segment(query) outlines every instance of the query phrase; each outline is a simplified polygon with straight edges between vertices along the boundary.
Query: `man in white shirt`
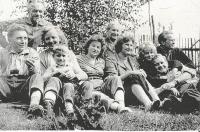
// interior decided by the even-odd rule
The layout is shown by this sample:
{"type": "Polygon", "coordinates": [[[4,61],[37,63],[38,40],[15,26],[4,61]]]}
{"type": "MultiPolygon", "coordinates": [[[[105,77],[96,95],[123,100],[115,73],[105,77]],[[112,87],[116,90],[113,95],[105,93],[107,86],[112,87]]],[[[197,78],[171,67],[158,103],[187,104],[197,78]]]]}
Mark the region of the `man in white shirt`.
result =
{"type": "Polygon", "coordinates": [[[7,48],[3,49],[0,50],[0,99],[4,101],[21,101],[28,104],[30,103],[30,108],[29,106],[28,114],[33,115],[42,116],[42,112],[43,110],[42,106],[38,105],[40,104],[41,96],[43,92],[43,84],[44,86],[43,80],[40,74],[40,66],[39,55],[34,49],[27,47],[28,43],[28,36],[27,31],[24,25],[18,24],[13,24],[9,27],[8,32],[8,37],[9,45],[7,48]]]}

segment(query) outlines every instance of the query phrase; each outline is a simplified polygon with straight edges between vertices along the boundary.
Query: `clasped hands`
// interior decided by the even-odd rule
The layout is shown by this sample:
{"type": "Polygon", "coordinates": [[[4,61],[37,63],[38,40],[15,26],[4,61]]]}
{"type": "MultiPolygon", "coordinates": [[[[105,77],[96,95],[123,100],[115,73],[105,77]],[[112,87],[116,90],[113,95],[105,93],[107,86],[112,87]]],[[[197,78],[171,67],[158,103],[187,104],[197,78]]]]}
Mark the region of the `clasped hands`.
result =
{"type": "Polygon", "coordinates": [[[139,69],[139,70],[130,71],[129,73],[135,75],[133,74],[140,75],[141,75],[145,77],[146,79],[147,75],[146,73],[143,69],[139,69]]]}
{"type": "Polygon", "coordinates": [[[161,86],[160,88],[164,90],[171,90],[174,94],[175,95],[177,96],[180,95],[179,91],[175,88],[176,82],[175,81],[171,81],[171,82],[166,83],[162,85],[161,86]]]}
{"type": "Polygon", "coordinates": [[[55,76],[61,78],[65,78],[71,80],[75,78],[76,76],[76,75],[73,71],[73,70],[67,67],[64,67],[60,68],[54,68],[52,75],[53,76],[55,76]]]}

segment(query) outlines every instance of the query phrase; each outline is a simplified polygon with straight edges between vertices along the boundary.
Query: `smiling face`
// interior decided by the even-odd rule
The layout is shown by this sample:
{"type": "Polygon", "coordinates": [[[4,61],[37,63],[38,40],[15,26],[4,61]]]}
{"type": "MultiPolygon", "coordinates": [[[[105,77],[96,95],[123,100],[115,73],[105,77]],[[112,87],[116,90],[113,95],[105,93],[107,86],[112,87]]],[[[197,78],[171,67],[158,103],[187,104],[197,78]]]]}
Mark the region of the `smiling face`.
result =
{"type": "Polygon", "coordinates": [[[101,48],[101,43],[97,41],[92,41],[89,46],[88,49],[88,55],[92,57],[96,57],[100,54],[101,50],[102,46],[101,48]]]}
{"type": "Polygon", "coordinates": [[[128,42],[123,44],[122,47],[121,53],[125,55],[126,56],[131,55],[133,51],[134,47],[134,45],[132,41],[128,41],[128,42]]]}
{"type": "Polygon", "coordinates": [[[55,61],[58,66],[65,66],[66,62],[66,54],[63,52],[56,52],[53,56],[53,57],[55,61]]]}
{"type": "Polygon", "coordinates": [[[154,61],[154,65],[156,69],[157,72],[160,73],[167,73],[168,69],[168,63],[164,57],[162,56],[158,56],[154,61]]]}
{"type": "Polygon", "coordinates": [[[59,44],[60,43],[60,39],[57,32],[55,31],[57,30],[52,29],[48,31],[45,35],[44,39],[45,43],[49,48],[54,48],[52,47],[56,44],[59,44]]]}
{"type": "Polygon", "coordinates": [[[118,24],[114,24],[112,25],[111,25],[109,30],[107,30],[107,36],[112,42],[116,41],[121,32],[120,27],[120,25],[118,24]]]}
{"type": "Polygon", "coordinates": [[[26,31],[18,30],[16,32],[15,30],[9,38],[9,42],[13,49],[17,52],[21,52],[27,47],[28,41],[28,36],[26,31]]]}
{"type": "Polygon", "coordinates": [[[45,9],[43,4],[41,3],[35,3],[30,5],[28,13],[29,13],[29,16],[32,22],[37,23],[38,20],[43,18],[44,16],[45,9]]]}
{"type": "Polygon", "coordinates": [[[155,49],[149,48],[147,48],[143,50],[144,59],[148,61],[151,61],[155,55],[157,53],[153,50],[155,49]]]}

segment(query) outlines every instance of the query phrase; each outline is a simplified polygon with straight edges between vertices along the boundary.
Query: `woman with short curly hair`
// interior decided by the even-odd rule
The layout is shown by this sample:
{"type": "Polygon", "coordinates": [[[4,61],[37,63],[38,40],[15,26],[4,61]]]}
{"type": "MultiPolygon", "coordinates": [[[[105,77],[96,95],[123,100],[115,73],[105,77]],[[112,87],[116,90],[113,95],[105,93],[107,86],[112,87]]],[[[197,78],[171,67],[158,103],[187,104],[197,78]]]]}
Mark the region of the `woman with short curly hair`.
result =
{"type": "Polygon", "coordinates": [[[44,26],[46,27],[42,27],[39,31],[35,33],[34,39],[34,43],[35,43],[40,46],[44,48],[45,49],[52,48],[53,44],[63,44],[67,46],[68,46],[68,41],[63,31],[57,26],[44,26]],[[59,39],[58,43],[57,41],[53,41],[52,43],[46,43],[45,38],[46,34],[50,31],[53,31],[57,33],[53,35],[55,35],[54,37],[55,39],[59,39]]]}
{"type": "Polygon", "coordinates": [[[149,78],[149,77],[154,75],[155,73],[156,72],[152,69],[154,69],[153,66],[154,68],[152,61],[153,57],[157,54],[156,46],[152,43],[151,42],[147,42],[139,46],[139,56],[138,61],[140,65],[140,68],[144,70],[146,72],[147,76],[147,81],[149,78]]]}
{"type": "Polygon", "coordinates": [[[77,57],[80,67],[87,73],[88,77],[88,81],[93,87],[91,90],[91,97],[92,99],[92,94],[95,95],[99,95],[101,98],[101,100],[107,101],[108,105],[107,110],[111,109],[117,112],[127,111],[131,111],[127,108],[125,108],[124,101],[124,91],[121,80],[118,76],[108,77],[103,80],[104,74],[105,62],[101,57],[102,52],[103,50],[102,48],[104,44],[104,40],[102,36],[98,35],[94,35],[90,37],[86,43],[85,48],[85,55],[81,55],[77,57]]]}
{"type": "Polygon", "coordinates": [[[147,80],[146,78],[146,74],[143,69],[139,69],[139,65],[136,56],[132,56],[132,53],[134,49],[135,45],[134,46],[134,41],[130,36],[124,35],[117,40],[115,47],[117,54],[116,56],[112,58],[112,57],[106,59],[106,67],[105,71],[108,76],[116,76],[114,75],[120,76],[123,83],[123,86],[125,90],[125,99],[126,105],[131,105],[141,103],[146,106],[145,107],[146,112],[147,111],[156,108],[154,109],[158,108],[160,103],[159,98],[155,92],[153,88],[147,80]]]}

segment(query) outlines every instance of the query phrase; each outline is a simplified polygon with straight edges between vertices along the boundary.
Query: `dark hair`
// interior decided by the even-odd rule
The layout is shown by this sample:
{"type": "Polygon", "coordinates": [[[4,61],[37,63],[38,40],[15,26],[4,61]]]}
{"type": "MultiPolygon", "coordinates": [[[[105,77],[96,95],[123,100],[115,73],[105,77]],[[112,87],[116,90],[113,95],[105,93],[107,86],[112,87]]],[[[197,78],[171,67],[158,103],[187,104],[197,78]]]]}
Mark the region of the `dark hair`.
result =
{"type": "Polygon", "coordinates": [[[100,53],[97,57],[97,58],[102,56],[103,51],[103,47],[105,44],[104,39],[102,35],[96,35],[98,34],[94,35],[91,36],[91,38],[90,36],[86,42],[85,47],[84,45],[85,53],[86,54],[88,54],[88,49],[91,43],[95,41],[102,43],[101,44],[101,49],[100,53]]]}
{"type": "Polygon", "coordinates": [[[160,35],[159,33],[158,40],[158,41],[161,45],[163,41],[164,43],[167,39],[167,37],[169,34],[173,34],[173,32],[169,31],[163,31],[160,35]]]}
{"type": "Polygon", "coordinates": [[[116,53],[117,53],[121,52],[122,48],[122,46],[123,44],[131,41],[133,43],[134,43],[134,39],[132,37],[128,36],[123,36],[119,37],[119,38],[116,43],[115,45],[115,49],[116,53]]]}

